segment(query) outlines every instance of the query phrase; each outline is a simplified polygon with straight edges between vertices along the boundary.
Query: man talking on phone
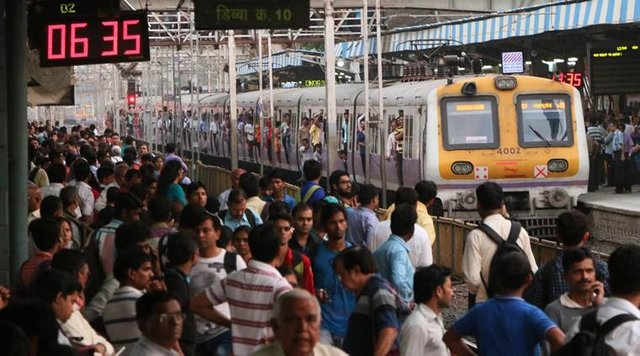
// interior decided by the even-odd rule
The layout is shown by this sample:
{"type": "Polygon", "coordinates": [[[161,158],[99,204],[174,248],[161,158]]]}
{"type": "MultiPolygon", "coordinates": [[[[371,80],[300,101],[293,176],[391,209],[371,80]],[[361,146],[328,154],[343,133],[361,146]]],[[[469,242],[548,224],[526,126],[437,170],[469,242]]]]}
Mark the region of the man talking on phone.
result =
{"type": "Polygon", "coordinates": [[[560,328],[563,332],[567,333],[574,323],[578,320],[586,313],[598,307],[604,300],[604,284],[596,280],[595,265],[595,260],[593,255],[587,248],[579,247],[564,252],[562,259],[562,263],[564,272],[564,278],[569,287],[569,291],[563,294],[557,299],[545,307],[545,312],[560,328]]]}

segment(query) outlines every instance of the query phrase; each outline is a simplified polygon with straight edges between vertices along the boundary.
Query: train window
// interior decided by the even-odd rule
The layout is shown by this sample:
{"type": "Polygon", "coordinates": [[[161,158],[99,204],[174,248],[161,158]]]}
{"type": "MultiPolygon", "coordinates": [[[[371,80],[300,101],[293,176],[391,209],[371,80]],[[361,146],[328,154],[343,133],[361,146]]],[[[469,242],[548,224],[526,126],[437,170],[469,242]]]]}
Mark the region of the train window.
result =
{"type": "Polygon", "coordinates": [[[531,94],[518,96],[516,102],[516,108],[518,120],[518,130],[520,145],[523,147],[536,147],[569,146],[573,145],[573,136],[571,112],[571,101],[568,95],[560,94],[531,94]]]}
{"type": "Polygon", "coordinates": [[[404,115],[404,123],[403,138],[404,136],[403,143],[403,156],[409,159],[413,157],[413,132],[414,118],[412,114],[404,115]]]}
{"type": "Polygon", "coordinates": [[[474,97],[452,97],[442,99],[442,112],[443,144],[446,150],[461,150],[483,148],[497,148],[499,145],[499,136],[497,112],[497,102],[494,97],[484,96],[478,96],[474,97]]]}
{"type": "Polygon", "coordinates": [[[368,129],[369,135],[367,138],[367,144],[369,145],[371,154],[379,154],[380,134],[380,128],[377,114],[373,114],[370,118],[369,126],[368,129]]]}

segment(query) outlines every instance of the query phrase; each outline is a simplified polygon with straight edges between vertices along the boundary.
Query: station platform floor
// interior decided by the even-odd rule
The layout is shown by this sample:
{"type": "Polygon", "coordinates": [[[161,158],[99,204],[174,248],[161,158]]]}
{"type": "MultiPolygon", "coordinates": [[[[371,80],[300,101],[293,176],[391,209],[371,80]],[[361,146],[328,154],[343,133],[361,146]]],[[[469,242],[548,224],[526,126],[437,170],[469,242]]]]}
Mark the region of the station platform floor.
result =
{"type": "Polygon", "coordinates": [[[611,187],[604,187],[595,192],[590,192],[579,196],[578,203],[579,206],[583,206],[589,209],[601,210],[615,213],[617,212],[626,215],[636,216],[640,218],[640,186],[631,187],[633,192],[617,194],[615,192],[615,188],[611,187]]]}

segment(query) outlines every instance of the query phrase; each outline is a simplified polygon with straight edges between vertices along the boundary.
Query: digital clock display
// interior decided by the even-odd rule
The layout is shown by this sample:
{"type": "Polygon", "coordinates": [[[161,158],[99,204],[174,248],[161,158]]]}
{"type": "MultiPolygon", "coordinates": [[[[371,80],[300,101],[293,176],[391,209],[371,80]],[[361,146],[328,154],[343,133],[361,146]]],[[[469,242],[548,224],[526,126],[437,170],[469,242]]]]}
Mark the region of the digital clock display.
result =
{"type": "Polygon", "coordinates": [[[70,14],[43,19],[40,37],[40,66],[47,67],[121,62],[144,61],[150,60],[147,15],[143,10],[138,12],[122,12],[108,17],[86,14],[70,14]]]}
{"type": "Polygon", "coordinates": [[[552,79],[557,81],[571,85],[577,88],[581,88],[583,85],[583,72],[562,72],[558,74],[554,74],[552,79]]]}

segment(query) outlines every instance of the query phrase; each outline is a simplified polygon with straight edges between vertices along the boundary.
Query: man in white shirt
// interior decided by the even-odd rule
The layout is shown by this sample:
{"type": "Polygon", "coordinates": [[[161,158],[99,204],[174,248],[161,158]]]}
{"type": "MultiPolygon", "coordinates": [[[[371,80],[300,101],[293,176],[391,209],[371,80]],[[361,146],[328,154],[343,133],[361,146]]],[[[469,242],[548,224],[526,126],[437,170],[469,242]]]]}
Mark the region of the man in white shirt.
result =
{"type": "Polygon", "coordinates": [[[346,356],[347,354],[335,347],[319,343],[320,337],[320,330],[321,314],[318,299],[304,289],[295,289],[281,295],[277,300],[274,309],[274,316],[272,323],[276,337],[276,341],[254,352],[251,356],[274,356],[297,355],[332,356],[346,356]]]}
{"type": "MultiPolygon", "coordinates": [[[[462,265],[463,277],[469,289],[471,305],[474,301],[479,302],[488,300],[488,293],[484,285],[483,280],[488,284],[490,279],[489,272],[491,261],[498,247],[492,239],[479,229],[474,229],[468,234],[464,250],[462,265]]],[[[512,225],[510,221],[503,216],[506,212],[503,198],[504,194],[502,188],[495,182],[485,182],[477,187],[476,192],[478,213],[482,219],[482,223],[487,225],[506,241],[512,225]]],[[[522,227],[516,242],[527,256],[533,273],[537,271],[538,267],[532,252],[528,232],[522,227]]]]}
{"type": "Polygon", "coordinates": [[[444,326],[442,316],[442,309],[447,308],[451,305],[453,296],[453,289],[451,281],[451,271],[447,268],[436,265],[417,269],[414,275],[414,299],[416,307],[403,324],[400,334],[400,351],[402,356],[425,355],[446,356],[450,354],[442,339],[444,334],[444,326]]]}
{"type": "MultiPolygon", "coordinates": [[[[222,227],[220,219],[210,214],[201,206],[190,204],[183,209],[183,217],[180,223],[180,228],[193,230],[196,236],[198,245],[199,259],[191,272],[192,280],[190,286],[191,296],[201,293],[215,281],[222,280],[230,273],[246,268],[246,264],[240,255],[229,252],[217,246],[217,242],[220,236],[222,227]]],[[[229,354],[231,350],[231,333],[229,329],[211,322],[196,315],[197,329],[198,333],[196,349],[198,354],[229,354]]],[[[221,303],[214,308],[227,318],[231,317],[228,303],[221,303]]]]}
{"type": "Polygon", "coordinates": [[[233,354],[238,356],[249,355],[261,346],[269,342],[274,335],[271,325],[271,320],[274,315],[274,304],[278,297],[292,288],[288,282],[276,269],[282,262],[278,256],[281,240],[279,232],[272,223],[269,222],[253,229],[249,235],[249,245],[253,259],[248,262],[248,266],[243,270],[234,272],[221,281],[217,281],[192,300],[191,307],[194,312],[206,318],[212,318],[213,306],[229,301],[231,318],[231,327],[233,338],[233,354]]]}
{"type": "MultiPolygon", "coordinates": [[[[613,296],[597,310],[596,318],[598,325],[602,325],[613,317],[624,314],[629,314],[637,319],[622,323],[607,335],[604,340],[609,349],[609,355],[640,355],[640,263],[640,246],[628,245],[616,249],[611,255],[608,261],[610,276],[610,285],[613,296]]],[[[578,330],[581,320],[578,320],[567,335],[566,341],[571,340],[578,330]]]]}
{"type": "Polygon", "coordinates": [[[218,211],[228,210],[227,202],[230,192],[235,189],[240,189],[240,177],[247,172],[243,169],[239,168],[233,170],[231,174],[231,181],[232,187],[224,191],[219,195],[218,199],[220,206],[218,211]]]}
{"type": "Polygon", "coordinates": [[[80,200],[80,210],[82,215],[82,219],[85,223],[89,224],[93,222],[93,212],[95,199],[91,187],[88,183],[91,176],[90,165],[84,160],[78,160],[73,165],[73,169],[76,181],[75,185],[77,189],[80,200]]]}
{"type": "Polygon", "coordinates": [[[132,356],[176,356],[183,355],[182,351],[179,345],[179,339],[182,333],[184,320],[184,315],[177,297],[169,292],[163,291],[147,293],[139,298],[136,302],[136,316],[138,327],[142,335],[133,346],[129,353],[132,356]]]}
{"type": "Polygon", "coordinates": [[[253,158],[254,150],[254,146],[256,146],[255,139],[255,133],[251,118],[247,118],[247,121],[244,126],[244,132],[246,137],[246,141],[249,154],[249,158],[253,158]]]}
{"type": "MultiPolygon", "coordinates": [[[[410,248],[409,257],[414,268],[430,266],[433,262],[433,257],[430,239],[425,229],[418,224],[414,224],[414,232],[413,236],[407,243],[410,248]]],[[[390,220],[386,220],[380,222],[376,227],[373,239],[367,240],[367,246],[370,251],[374,252],[388,240],[391,234],[390,220]]],[[[413,188],[407,187],[400,187],[396,192],[395,199],[396,197],[395,205],[408,204],[417,209],[418,197],[417,193],[413,188]]]]}

